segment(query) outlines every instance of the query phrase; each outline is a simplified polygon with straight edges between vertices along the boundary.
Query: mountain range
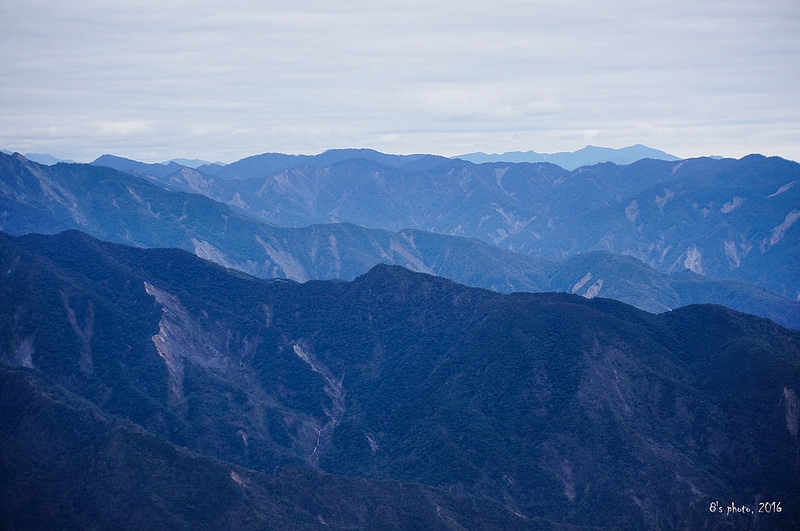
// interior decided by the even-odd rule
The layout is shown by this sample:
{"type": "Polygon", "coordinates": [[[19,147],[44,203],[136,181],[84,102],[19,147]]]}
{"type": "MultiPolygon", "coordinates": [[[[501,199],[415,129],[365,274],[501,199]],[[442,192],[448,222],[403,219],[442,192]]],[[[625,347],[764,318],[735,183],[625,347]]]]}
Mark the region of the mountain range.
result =
{"type": "Polygon", "coordinates": [[[472,162],[428,155],[397,156],[370,150],[332,150],[313,157],[267,153],[225,165],[148,164],[107,155],[90,164],[39,164],[19,154],[0,154],[0,520],[7,529],[163,528],[178,529],[792,529],[800,527],[800,440],[798,434],[800,375],[799,164],[778,158],[640,160],[627,165],[604,163],[569,170],[549,162],[472,162]]]}
{"type": "Polygon", "coordinates": [[[588,166],[603,162],[610,162],[620,165],[627,165],[643,159],[654,159],[672,161],[680,160],[679,157],[639,144],[633,146],[617,149],[592,146],[588,146],[574,152],[540,153],[533,151],[521,151],[507,152],[500,154],[488,154],[479,152],[460,155],[455,157],[478,164],[489,162],[550,162],[568,170],[573,170],[583,166],[588,166]]]}
{"type": "Polygon", "coordinates": [[[601,250],[634,257],[666,274],[687,269],[711,278],[742,280],[797,300],[800,290],[795,264],[799,261],[795,222],[800,218],[800,189],[794,186],[800,178],[800,164],[775,157],[749,156],[739,160],[702,158],[675,162],[646,159],[623,167],[609,163],[568,171],[552,164],[502,163],[477,164],[433,157],[411,159],[394,158],[391,166],[360,157],[299,167],[275,166],[273,155],[262,155],[225,166],[225,177],[187,168],[168,176],[150,175],[151,179],[170,189],[199,193],[229,205],[254,218],[283,227],[342,222],[397,231],[407,228],[479,239],[495,246],[538,257],[561,259],[585,252],[601,250]]]}
{"type": "MultiPolygon", "coordinates": [[[[501,291],[562,291],[588,296],[612,297],[655,313],[691,303],[715,303],[770,318],[783,325],[800,329],[800,302],[739,279],[713,279],[685,269],[672,272],[660,272],[631,257],[600,251],[581,253],[563,259],[543,258],[509,251],[479,240],[412,229],[392,230],[369,228],[351,223],[330,223],[299,227],[280,227],[251,218],[244,210],[182,189],[174,180],[192,174],[184,168],[164,182],[152,176],[145,178],[138,169],[127,174],[104,167],[82,164],[38,165],[19,155],[7,157],[0,154],[0,229],[14,236],[34,232],[51,234],[70,229],[79,229],[101,239],[144,247],[178,247],[225,266],[264,278],[282,277],[302,282],[311,279],[354,279],[378,263],[397,264],[416,271],[444,276],[468,285],[501,291]]],[[[468,194],[461,217],[481,206],[477,198],[493,192],[484,180],[479,192],[468,194]]],[[[362,159],[341,163],[347,168],[373,164],[362,159]]],[[[458,191],[451,191],[454,217],[458,191]]],[[[359,191],[357,182],[349,182],[354,194],[359,191]]],[[[540,171],[553,171],[555,167],[545,164],[540,171]]],[[[293,194],[284,194],[285,201],[295,201],[293,194]]],[[[382,193],[389,200],[400,202],[387,192],[382,193]]],[[[198,181],[194,182],[193,190],[203,190],[198,181]]],[[[241,184],[248,181],[221,181],[241,184]]]]}
{"type": "Polygon", "coordinates": [[[798,400],[800,385],[800,332],[716,305],[692,305],[656,315],[613,300],[560,293],[498,293],[383,264],[350,281],[261,280],[214,264],[177,249],[144,249],[103,242],[73,230],[57,235],[0,236],[0,378],[0,517],[8,528],[149,528],[634,529],[791,529],[800,524],[798,400]],[[753,513],[717,514],[714,504],[752,508],[753,513]]]}
{"type": "MultiPolygon", "coordinates": [[[[647,158],[665,160],[680,160],[677,156],[639,144],[619,149],[589,146],[573,152],[562,152],[549,154],[532,151],[523,152],[519,151],[490,155],[480,152],[461,155],[454,157],[476,163],[493,162],[550,162],[570,170],[583,166],[592,165],[603,162],[612,162],[616,164],[628,164],[647,158]]],[[[316,156],[300,155],[286,155],[278,153],[267,154],[275,160],[282,160],[284,165],[289,161],[309,163],[326,159],[329,163],[340,158],[337,154],[352,157],[358,156],[384,162],[393,158],[409,160],[422,157],[421,155],[403,156],[389,156],[370,149],[337,149],[316,156]]],[[[167,167],[172,162],[192,169],[208,165],[213,172],[213,166],[220,167],[226,165],[220,162],[212,163],[198,159],[175,158],[160,164],[167,167]]],[[[49,154],[35,153],[26,153],[25,157],[41,164],[51,165],[61,162],[75,162],[71,160],[60,159],[49,154]]],[[[118,163],[128,166],[131,160],[104,154],[94,162],[114,167],[118,163]]],[[[0,150],[8,156],[14,153],[10,151],[0,150]]]]}

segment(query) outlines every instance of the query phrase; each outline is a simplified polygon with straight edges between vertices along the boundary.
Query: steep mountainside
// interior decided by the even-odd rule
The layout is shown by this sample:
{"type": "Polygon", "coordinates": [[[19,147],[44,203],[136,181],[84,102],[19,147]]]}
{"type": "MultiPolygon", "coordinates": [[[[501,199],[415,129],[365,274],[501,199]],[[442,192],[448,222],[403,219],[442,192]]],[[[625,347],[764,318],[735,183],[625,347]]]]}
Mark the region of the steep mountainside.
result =
{"type": "Polygon", "coordinates": [[[674,175],[668,183],[655,185],[606,208],[587,213],[559,226],[531,247],[532,252],[546,256],[569,255],[591,249],[602,249],[633,256],[663,271],[677,271],[685,269],[714,278],[725,278],[745,280],[795,298],[800,297],[797,265],[800,261],[800,230],[796,224],[800,216],[800,188],[795,186],[800,179],[800,165],[783,159],[750,156],[738,161],[705,161],[706,168],[701,173],[691,168],[695,160],[675,164],[674,175]]]}
{"type": "Polygon", "coordinates": [[[130,527],[155,522],[190,528],[197,521],[249,526],[272,510],[284,521],[360,527],[396,493],[402,501],[385,527],[403,527],[418,510],[420,528],[543,527],[547,520],[562,524],[632,529],[792,528],[800,524],[798,412],[800,381],[800,333],[717,306],[691,306],[656,316],[612,300],[561,294],[500,294],[389,266],[379,266],[350,282],[262,281],[226,270],[182,251],[138,249],[100,242],[75,231],[57,236],[0,237],[0,355],[4,364],[0,435],[5,496],[0,497],[4,519],[23,527],[35,507],[47,526],[80,527],[90,520],[130,527]],[[708,511],[712,501],[758,508],[758,502],[781,502],[782,513],[724,515],[708,511]],[[129,522],[115,521],[111,503],[132,504],[144,503],[129,522]],[[207,484],[204,518],[188,511],[201,496],[195,482],[207,484]]]}
{"type": "Polygon", "coordinates": [[[274,476],[194,453],[174,445],[132,423],[101,411],[94,404],[50,382],[44,374],[0,365],[0,471],[0,519],[6,528],[33,529],[276,529],[308,529],[333,528],[362,529],[555,529],[554,525],[541,519],[523,520],[490,500],[459,497],[426,487],[395,482],[343,478],[309,469],[287,468],[274,476]]]}
{"type": "Polygon", "coordinates": [[[578,294],[588,298],[599,296],[619,300],[651,312],[661,312],[691,304],[713,303],[722,305],[741,311],[769,318],[782,325],[800,329],[800,302],[791,300],[759,287],[732,280],[711,280],[688,270],[667,274],[661,273],[649,267],[632,257],[597,251],[580,254],[561,262],[552,271],[549,290],[578,294]]]}
{"type": "Polygon", "coordinates": [[[800,165],[786,160],[752,155],[739,160],[694,159],[683,161],[642,160],[624,167],[608,163],[567,171],[555,165],[499,162],[478,165],[458,160],[431,160],[423,166],[391,166],[374,159],[352,158],[322,166],[318,164],[287,169],[267,175],[262,171],[231,181],[188,168],[159,180],[177,190],[198,192],[235,207],[257,219],[283,226],[298,227],[316,223],[344,222],[396,231],[407,228],[475,238],[507,249],[542,257],[563,258],[589,251],[602,250],[632,256],[666,273],[688,269],[711,278],[744,280],[796,300],[800,295],[800,279],[797,274],[800,206],[800,165]]]}
{"type": "Polygon", "coordinates": [[[330,224],[299,228],[282,228],[255,221],[227,206],[195,194],[167,191],[153,183],[106,168],[74,164],[45,167],[18,156],[0,156],[0,228],[15,235],[33,232],[52,233],[75,228],[106,240],[146,247],[178,247],[223,265],[265,278],[279,277],[302,281],[313,279],[352,279],[381,262],[450,278],[464,284],[501,291],[565,291],[590,297],[597,296],[613,297],[649,311],[661,311],[686,304],[712,302],[770,318],[783,325],[800,329],[800,303],[740,282],[718,282],[696,275],[659,273],[630,258],[597,253],[561,261],[517,254],[476,240],[409,229],[396,232],[366,228],[350,224],[330,224]]]}
{"type": "Polygon", "coordinates": [[[380,262],[396,263],[416,270],[445,275],[467,282],[473,279],[487,287],[536,290],[547,284],[542,269],[553,261],[531,258],[500,250],[478,241],[416,232],[393,232],[343,224],[286,229],[256,221],[201,195],[167,191],[145,180],[103,167],[79,164],[61,164],[50,167],[31,162],[18,155],[8,157],[0,154],[0,230],[16,235],[34,232],[51,234],[69,229],[78,229],[106,240],[143,247],[176,247],[192,251],[199,256],[260,277],[281,277],[302,281],[314,278],[354,278],[380,262]]]}

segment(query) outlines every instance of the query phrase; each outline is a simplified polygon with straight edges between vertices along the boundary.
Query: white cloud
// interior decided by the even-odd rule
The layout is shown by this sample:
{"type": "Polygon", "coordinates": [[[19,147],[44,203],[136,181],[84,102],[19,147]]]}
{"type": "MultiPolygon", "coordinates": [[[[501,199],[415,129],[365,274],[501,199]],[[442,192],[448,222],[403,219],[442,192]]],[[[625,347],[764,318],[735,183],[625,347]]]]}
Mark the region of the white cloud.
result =
{"type": "Polygon", "coordinates": [[[34,146],[36,151],[69,150],[61,156],[89,159],[108,151],[139,158],[184,156],[229,160],[264,151],[318,152],[331,147],[364,146],[395,152],[459,152],[516,150],[559,151],[581,148],[585,141],[617,147],[641,142],[685,156],[715,153],[738,157],[754,150],[799,159],[800,87],[800,5],[795,0],[737,1],[588,1],[346,2],[153,2],[33,1],[5,0],[0,11],[0,147],[34,146]],[[64,137],[56,147],[51,136],[37,131],[73,131],[72,144],[64,137]]]}
{"type": "Polygon", "coordinates": [[[125,136],[148,133],[152,129],[147,123],[134,121],[112,122],[107,121],[97,124],[97,134],[105,136],[125,136]]]}

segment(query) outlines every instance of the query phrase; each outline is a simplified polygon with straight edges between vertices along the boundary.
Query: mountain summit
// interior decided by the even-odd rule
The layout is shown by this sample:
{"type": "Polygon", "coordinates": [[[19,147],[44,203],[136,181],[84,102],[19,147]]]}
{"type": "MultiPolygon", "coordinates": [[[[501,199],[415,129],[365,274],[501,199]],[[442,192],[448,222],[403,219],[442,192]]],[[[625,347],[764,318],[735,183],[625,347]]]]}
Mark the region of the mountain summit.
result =
{"type": "Polygon", "coordinates": [[[461,155],[454,157],[475,163],[498,162],[511,162],[515,163],[526,162],[530,163],[539,162],[548,162],[569,170],[573,170],[583,166],[589,166],[600,163],[609,162],[621,165],[627,165],[643,159],[653,159],[671,161],[680,160],[679,157],[637,143],[636,145],[618,149],[592,146],[590,145],[574,152],[540,153],[533,151],[521,151],[507,152],[500,154],[489,154],[478,152],[461,155]]]}

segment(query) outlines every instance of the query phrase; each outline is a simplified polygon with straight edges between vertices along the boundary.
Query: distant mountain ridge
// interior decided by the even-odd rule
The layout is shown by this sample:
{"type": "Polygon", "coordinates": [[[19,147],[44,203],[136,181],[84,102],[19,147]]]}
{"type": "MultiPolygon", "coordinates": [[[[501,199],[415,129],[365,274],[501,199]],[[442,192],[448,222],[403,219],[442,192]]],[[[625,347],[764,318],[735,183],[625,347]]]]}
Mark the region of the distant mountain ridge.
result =
{"type": "Polygon", "coordinates": [[[216,162],[212,163],[204,160],[198,159],[176,158],[167,161],[161,163],[166,165],[172,162],[194,169],[201,166],[210,165],[215,165],[224,166],[225,164],[220,162],[216,162]]]}
{"type": "MultiPolygon", "coordinates": [[[[174,163],[189,168],[198,169],[230,178],[235,178],[244,173],[251,177],[255,168],[262,172],[275,172],[304,166],[322,167],[351,158],[363,158],[391,166],[401,166],[420,159],[433,157],[444,158],[436,155],[390,155],[366,148],[351,148],[349,149],[332,149],[316,155],[290,155],[279,153],[266,153],[244,158],[232,163],[239,165],[230,171],[224,171],[219,168],[227,165],[218,162],[212,163],[198,159],[175,158],[161,163],[164,167],[174,163]]],[[[570,170],[576,169],[581,166],[607,162],[624,165],[648,158],[663,160],[680,160],[680,158],[660,150],[638,144],[619,149],[600,147],[589,145],[575,152],[539,153],[532,150],[490,154],[479,152],[460,155],[453,157],[475,163],[496,162],[549,162],[570,170]]],[[[151,165],[122,157],[111,155],[104,155],[94,160],[92,164],[103,165],[126,171],[137,164],[151,165]]],[[[50,165],[60,162],[75,162],[70,160],[60,159],[49,154],[27,153],[26,158],[42,164],[50,165]]],[[[10,156],[12,152],[2,150],[10,156]]]]}
{"type": "Polygon", "coordinates": [[[668,274],[688,269],[711,278],[738,280],[758,285],[793,299],[800,299],[800,278],[795,265],[800,259],[798,224],[800,197],[800,163],[752,154],[739,160],[702,158],[677,161],[645,159],[629,165],[599,164],[570,171],[549,163],[494,163],[474,164],[466,161],[426,157],[390,166],[364,158],[350,158],[322,167],[304,166],[272,173],[259,166],[251,178],[240,165],[233,179],[186,168],[166,177],[151,177],[169,189],[196,192],[229,205],[250,216],[275,225],[293,227],[342,222],[396,231],[408,228],[477,239],[513,251],[541,257],[561,259],[584,252],[604,250],[631,256],[668,274]]]}
{"type": "Polygon", "coordinates": [[[573,170],[583,166],[587,166],[607,162],[623,165],[630,164],[646,158],[652,159],[672,161],[680,160],[680,158],[660,150],[639,144],[619,149],[599,147],[590,145],[574,152],[540,153],[533,151],[521,151],[507,152],[500,154],[488,154],[480,152],[466,154],[453,157],[479,164],[489,162],[511,162],[515,163],[526,162],[549,162],[560,166],[568,170],[573,170]]]}
{"type": "Polygon", "coordinates": [[[385,154],[372,149],[361,148],[357,149],[331,149],[317,155],[290,155],[278,153],[267,153],[251,156],[221,167],[213,165],[202,166],[198,167],[197,171],[221,178],[238,180],[265,177],[284,171],[302,168],[322,169],[338,163],[354,159],[367,160],[381,165],[395,168],[406,167],[424,167],[447,159],[440,156],[423,154],[409,155],[401,155],[385,154]]]}
{"type": "MultiPolygon", "coordinates": [[[[74,161],[67,159],[61,159],[51,155],[47,153],[26,153],[24,156],[28,159],[43,165],[51,165],[56,164],[61,162],[74,163],[74,161]]],[[[14,153],[4,150],[0,150],[4,154],[8,155],[12,155],[14,153]]]]}
{"type": "Polygon", "coordinates": [[[686,304],[712,302],[770,318],[786,326],[800,329],[800,303],[739,281],[718,281],[695,274],[658,272],[632,258],[597,252],[558,260],[538,258],[504,250],[478,240],[411,229],[392,231],[341,223],[285,228],[258,222],[225,205],[196,194],[165,190],[153,182],[103,167],[87,165],[40,166],[21,157],[0,158],[0,229],[15,235],[36,232],[51,234],[74,228],[109,241],[147,247],[175,247],[185,249],[201,257],[262,278],[280,277],[303,282],[312,279],[354,279],[378,263],[396,264],[417,271],[440,275],[468,285],[501,291],[563,291],[589,297],[613,297],[649,311],[660,312],[686,304]]]}
{"type": "Polygon", "coordinates": [[[176,159],[160,164],[144,163],[130,159],[107,154],[99,157],[93,161],[92,165],[109,167],[137,175],[163,177],[185,168],[195,170],[218,178],[235,180],[266,176],[283,171],[306,167],[321,169],[333,164],[353,159],[369,160],[389,167],[400,167],[434,163],[447,158],[433,155],[396,155],[386,154],[370,149],[332,149],[316,155],[291,155],[279,153],[266,153],[247,157],[229,164],[207,163],[197,160],[176,159]]]}

